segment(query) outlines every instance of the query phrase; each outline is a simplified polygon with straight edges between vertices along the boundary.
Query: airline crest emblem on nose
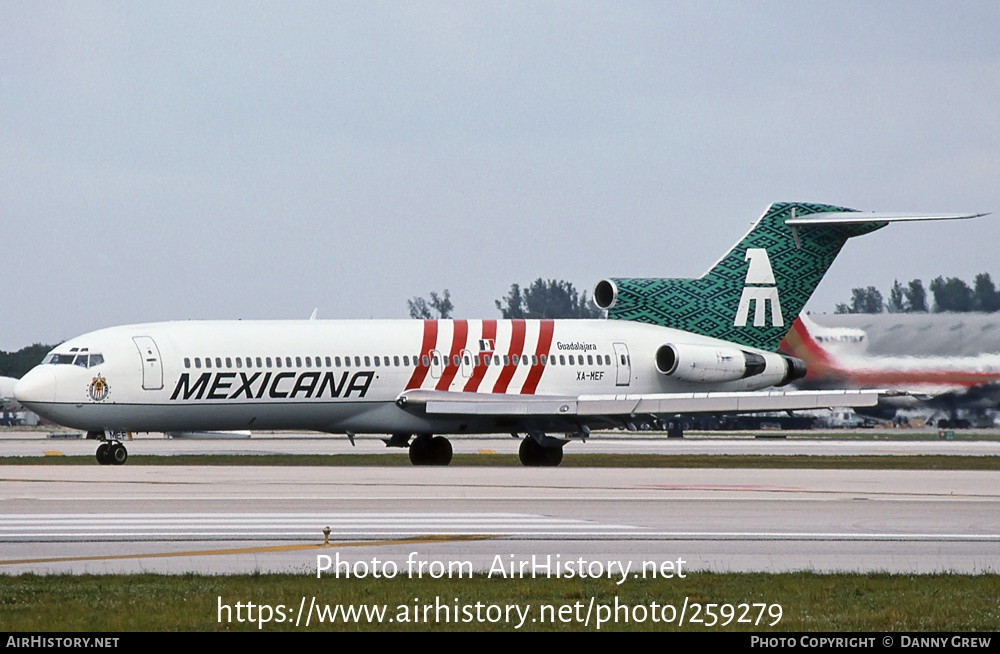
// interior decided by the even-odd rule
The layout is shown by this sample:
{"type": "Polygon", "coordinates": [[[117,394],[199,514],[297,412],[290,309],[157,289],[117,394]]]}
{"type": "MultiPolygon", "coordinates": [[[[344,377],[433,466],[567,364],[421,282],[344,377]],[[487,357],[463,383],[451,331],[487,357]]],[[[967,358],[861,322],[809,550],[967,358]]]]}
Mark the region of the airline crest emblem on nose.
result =
{"type": "Polygon", "coordinates": [[[110,391],[110,387],[105,378],[104,378],[99,374],[91,380],[93,381],[88,388],[89,397],[93,400],[99,402],[107,398],[110,391]]]}
{"type": "Polygon", "coordinates": [[[745,255],[745,260],[750,262],[746,276],[745,283],[733,325],[741,327],[746,326],[748,319],[750,303],[755,303],[753,326],[758,327],[766,326],[766,305],[770,302],[771,310],[771,322],[772,326],[780,327],[784,325],[781,312],[778,291],[769,258],[766,250],[762,248],[748,248],[745,255]]]}

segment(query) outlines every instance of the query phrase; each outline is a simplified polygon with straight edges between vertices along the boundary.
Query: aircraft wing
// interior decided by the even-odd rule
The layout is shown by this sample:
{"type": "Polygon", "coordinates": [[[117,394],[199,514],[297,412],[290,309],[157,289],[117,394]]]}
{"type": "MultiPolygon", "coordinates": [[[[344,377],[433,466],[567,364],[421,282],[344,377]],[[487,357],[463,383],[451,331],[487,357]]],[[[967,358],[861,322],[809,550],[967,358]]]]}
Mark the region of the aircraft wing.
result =
{"type": "Polygon", "coordinates": [[[876,406],[881,391],[871,390],[725,392],[558,396],[540,396],[464,393],[444,391],[410,390],[400,394],[396,401],[399,407],[421,409],[428,414],[482,416],[502,416],[532,418],[586,418],[646,416],[706,413],[738,413],[812,409],[832,407],[853,407],[876,406]]]}

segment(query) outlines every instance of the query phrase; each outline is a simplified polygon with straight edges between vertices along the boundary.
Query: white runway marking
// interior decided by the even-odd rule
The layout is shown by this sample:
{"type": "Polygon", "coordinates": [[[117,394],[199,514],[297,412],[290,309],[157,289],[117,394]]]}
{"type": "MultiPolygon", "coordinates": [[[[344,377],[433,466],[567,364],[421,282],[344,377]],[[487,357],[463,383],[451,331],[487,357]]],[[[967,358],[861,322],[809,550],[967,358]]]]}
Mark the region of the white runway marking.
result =
{"type": "Polygon", "coordinates": [[[519,513],[271,513],[249,514],[210,513],[119,514],[26,514],[0,516],[0,541],[128,541],[142,539],[175,540],[282,540],[321,539],[323,527],[330,526],[332,540],[352,540],[362,538],[405,538],[428,535],[485,535],[503,538],[575,540],[592,539],[710,541],[730,540],[968,542],[1000,542],[1000,534],[919,533],[698,531],[682,532],[646,530],[633,526],[519,513]]]}
{"type": "Polygon", "coordinates": [[[570,537],[590,536],[607,537],[636,531],[637,527],[532,514],[507,513],[285,513],[237,514],[224,513],[102,514],[32,514],[0,516],[0,541],[49,540],[92,540],[179,539],[264,539],[268,540],[322,538],[323,527],[330,526],[332,539],[383,537],[400,538],[427,534],[570,537]]]}

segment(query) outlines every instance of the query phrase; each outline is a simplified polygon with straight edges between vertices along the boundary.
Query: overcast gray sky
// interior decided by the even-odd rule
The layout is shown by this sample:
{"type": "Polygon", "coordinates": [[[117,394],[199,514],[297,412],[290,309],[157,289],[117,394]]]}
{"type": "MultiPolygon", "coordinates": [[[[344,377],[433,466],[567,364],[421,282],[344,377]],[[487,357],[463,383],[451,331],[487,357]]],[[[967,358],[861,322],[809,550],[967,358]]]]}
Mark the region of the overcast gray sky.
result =
{"type": "Polygon", "coordinates": [[[698,277],[728,249],[771,202],[785,200],[825,202],[869,211],[994,211],[995,215],[964,223],[899,224],[849,243],[807,308],[829,312],[857,286],[877,285],[885,294],[893,281],[989,273],[1000,282],[1000,3],[994,2],[300,2],[0,2],[0,350],[53,342],[113,324],[171,319],[306,318],[316,306],[322,318],[407,317],[406,299],[450,288],[457,318],[500,317],[493,304],[514,282],[527,283],[538,277],[567,279],[584,291],[606,276],[698,277]]]}

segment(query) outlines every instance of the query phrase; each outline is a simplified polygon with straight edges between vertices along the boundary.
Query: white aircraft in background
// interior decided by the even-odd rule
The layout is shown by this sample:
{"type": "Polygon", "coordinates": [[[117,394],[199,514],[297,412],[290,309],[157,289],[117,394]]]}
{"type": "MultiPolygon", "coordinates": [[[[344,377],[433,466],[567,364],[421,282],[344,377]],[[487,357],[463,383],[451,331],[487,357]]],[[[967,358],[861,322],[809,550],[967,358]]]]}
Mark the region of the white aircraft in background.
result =
{"type": "Polygon", "coordinates": [[[295,429],[354,435],[360,433],[391,434],[388,445],[408,448],[413,464],[448,464],[452,445],[442,434],[495,433],[525,434],[518,453],[524,465],[559,465],[566,442],[588,436],[593,428],[632,428],[681,414],[785,410],[874,405],[879,395],[872,391],[756,391],[796,380],[807,372],[802,361],[776,353],[777,346],[799,312],[848,238],[876,230],[893,221],[968,218],[983,214],[926,215],[869,213],[819,204],[777,203],[771,206],[737,245],[700,279],[611,279],[597,283],[594,301],[609,312],[609,320],[525,320],[201,321],[142,324],[102,329],[64,342],[19,381],[14,394],[21,403],[49,419],[105,439],[97,451],[98,462],[121,464],[128,458],[122,442],[134,431],[206,431],[260,429],[295,429]]]}
{"type": "Polygon", "coordinates": [[[15,378],[0,376],[0,412],[12,412],[21,411],[22,407],[14,398],[14,389],[18,380],[15,378]]]}
{"type": "MultiPolygon", "coordinates": [[[[950,418],[939,421],[941,427],[969,427],[968,421],[958,418],[958,410],[967,410],[978,413],[1000,408],[1000,353],[982,353],[972,356],[917,355],[911,356],[870,355],[867,350],[868,336],[862,329],[847,327],[822,327],[807,315],[803,314],[797,318],[780,346],[781,351],[806,362],[808,372],[795,386],[808,389],[837,388],[891,388],[902,393],[881,395],[877,407],[859,409],[858,413],[886,420],[892,420],[899,409],[913,409],[926,408],[950,413],[950,418]]],[[[907,346],[915,353],[921,351],[920,343],[910,342],[907,346]]]]}

